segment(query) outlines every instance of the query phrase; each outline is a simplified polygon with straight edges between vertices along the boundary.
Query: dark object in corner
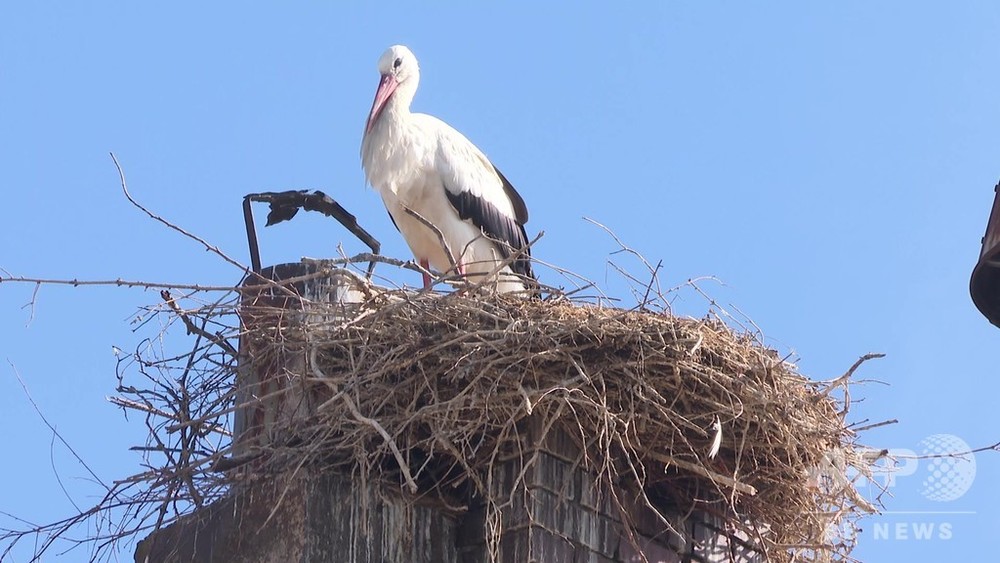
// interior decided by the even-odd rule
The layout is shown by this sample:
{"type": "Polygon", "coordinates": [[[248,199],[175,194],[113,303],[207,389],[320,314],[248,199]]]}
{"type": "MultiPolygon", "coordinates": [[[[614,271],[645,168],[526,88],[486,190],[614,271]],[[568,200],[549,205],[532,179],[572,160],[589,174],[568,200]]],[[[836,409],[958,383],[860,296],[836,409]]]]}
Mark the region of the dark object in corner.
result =
{"type": "Polygon", "coordinates": [[[979,261],[974,269],[970,282],[970,291],[973,301],[982,314],[993,324],[1000,327],[1000,182],[995,188],[996,194],[985,234],[982,240],[982,248],[979,261]]]}
{"type": "MultiPolygon", "coordinates": [[[[291,190],[282,192],[267,192],[247,194],[244,198],[243,207],[253,271],[260,273],[261,267],[260,255],[250,202],[267,202],[270,208],[267,218],[266,226],[289,220],[295,216],[300,208],[309,211],[318,211],[337,220],[376,254],[380,254],[380,244],[375,238],[359,225],[356,218],[333,199],[318,189],[310,194],[307,190],[291,190]]],[[[370,262],[368,270],[369,277],[374,266],[374,262],[370,262]]]]}

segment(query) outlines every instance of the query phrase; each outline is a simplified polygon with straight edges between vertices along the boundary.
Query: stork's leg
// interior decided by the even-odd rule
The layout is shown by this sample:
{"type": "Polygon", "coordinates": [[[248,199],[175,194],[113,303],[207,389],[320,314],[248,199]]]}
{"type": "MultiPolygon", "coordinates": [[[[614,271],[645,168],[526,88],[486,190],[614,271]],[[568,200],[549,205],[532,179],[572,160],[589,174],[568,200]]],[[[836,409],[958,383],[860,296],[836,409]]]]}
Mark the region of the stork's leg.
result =
{"type": "MultiPolygon", "coordinates": [[[[423,286],[425,289],[431,287],[431,278],[429,274],[425,272],[422,272],[423,282],[423,286]]],[[[421,259],[419,262],[420,266],[425,270],[429,270],[429,261],[425,259],[421,259]]]]}
{"type": "Polygon", "coordinates": [[[456,265],[457,272],[460,276],[464,277],[466,274],[466,268],[464,264],[460,261],[458,261],[456,265]]]}

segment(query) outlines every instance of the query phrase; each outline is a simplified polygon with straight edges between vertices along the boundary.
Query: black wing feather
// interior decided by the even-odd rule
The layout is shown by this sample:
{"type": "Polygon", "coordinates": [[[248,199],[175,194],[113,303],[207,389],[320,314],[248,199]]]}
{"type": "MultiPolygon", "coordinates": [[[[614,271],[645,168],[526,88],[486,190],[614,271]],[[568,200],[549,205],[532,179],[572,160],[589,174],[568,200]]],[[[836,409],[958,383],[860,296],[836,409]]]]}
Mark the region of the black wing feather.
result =
{"type": "Polygon", "coordinates": [[[511,202],[515,214],[515,218],[522,226],[528,222],[528,213],[526,205],[522,198],[505,176],[504,176],[494,164],[493,169],[501,180],[503,187],[505,193],[511,202]]]}
{"type": "Polygon", "coordinates": [[[392,223],[397,230],[401,232],[394,218],[387,208],[387,213],[392,223]]]}
{"type": "MultiPolygon", "coordinates": [[[[483,198],[478,197],[467,191],[463,191],[457,194],[446,188],[445,193],[462,220],[470,220],[489,238],[496,242],[501,255],[505,259],[510,257],[513,253],[524,250],[511,264],[512,270],[517,274],[535,280],[532,270],[527,235],[520,218],[527,215],[523,200],[510,187],[508,194],[513,193],[516,197],[512,198],[517,219],[509,217],[483,198]]],[[[506,191],[510,184],[502,177],[506,191]]]]}

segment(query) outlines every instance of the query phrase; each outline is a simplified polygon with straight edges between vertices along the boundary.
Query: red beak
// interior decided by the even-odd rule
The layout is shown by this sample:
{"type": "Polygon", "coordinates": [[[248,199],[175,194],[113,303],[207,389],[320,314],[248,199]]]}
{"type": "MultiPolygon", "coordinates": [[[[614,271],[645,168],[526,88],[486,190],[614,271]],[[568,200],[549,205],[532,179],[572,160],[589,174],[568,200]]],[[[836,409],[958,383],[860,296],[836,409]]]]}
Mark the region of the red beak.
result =
{"type": "Polygon", "coordinates": [[[391,74],[384,74],[381,78],[366,125],[366,134],[370,132],[389,99],[399,84],[391,74]]]}

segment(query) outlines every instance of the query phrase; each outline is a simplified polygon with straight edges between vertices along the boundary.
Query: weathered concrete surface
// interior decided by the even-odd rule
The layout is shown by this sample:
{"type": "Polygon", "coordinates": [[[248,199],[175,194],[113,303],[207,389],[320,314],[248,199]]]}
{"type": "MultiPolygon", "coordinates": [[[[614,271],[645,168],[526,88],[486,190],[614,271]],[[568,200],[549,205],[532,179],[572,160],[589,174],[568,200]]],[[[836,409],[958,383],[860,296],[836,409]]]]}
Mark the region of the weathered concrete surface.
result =
{"type": "Polygon", "coordinates": [[[493,469],[494,498],[511,500],[495,509],[491,519],[488,507],[480,506],[467,516],[458,535],[460,563],[489,562],[486,522],[498,521],[502,535],[499,547],[499,563],[537,562],[602,563],[679,563],[683,561],[756,563],[765,559],[741,534],[727,532],[724,520],[701,512],[665,511],[669,525],[625,489],[599,482],[594,474],[580,467],[580,450],[568,433],[555,431],[540,437],[541,421],[529,419],[524,426],[525,446],[522,453],[505,460],[493,469]],[[523,491],[511,496],[518,479],[523,491]],[[527,468],[521,460],[535,460],[527,468]]]}
{"type": "Polygon", "coordinates": [[[454,516],[439,508],[386,496],[372,486],[362,486],[343,476],[312,474],[304,470],[303,475],[286,483],[264,482],[255,484],[250,490],[232,495],[142,540],[137,547],[134,560],[138,563],[166,562],[301,563],[340,562],[369,563],[453,562],[457,560],[456,541],[457,522],[454,516]]]}
{"type": "MultiPolygon", "coordinates": [[[[135,555],[136,562],[333,563],[484,563],[491,560],[490,547],[496,548],[499,563],[618,563],[702,561],[707,563],[763,561],[763,557],[741,535],[726,531],[724,520],[700,512],[668,514],[669,527],[640,502],[627,507],[628,530],[623,523],[622,509],[595,476],[579,467],[576,447],[565,434],[553,433],[539,443],[528,429],[524,454],[498,462],[493,471],[494,498],[510,500],[492,508],[472,501],[470,511],[458,513],[439,504],[403,496],[399,488],[360,483],[348,476],[302,469],[298,478],[280,482],[260,481],[141,541],[135,555]],[[500,532],[500,544],[492,547],[487,539],[500,532]],[[525,469],[522,461],[534,455],[534,462],[525,469]],[[510,495],[519,478],[518,493],[510,495]]],[[[616,487],[617,499],[627,505],[630,495],[616,487]]],[[[451,506],[463,505],[462,499],[448,499],[451,506]]]]}

